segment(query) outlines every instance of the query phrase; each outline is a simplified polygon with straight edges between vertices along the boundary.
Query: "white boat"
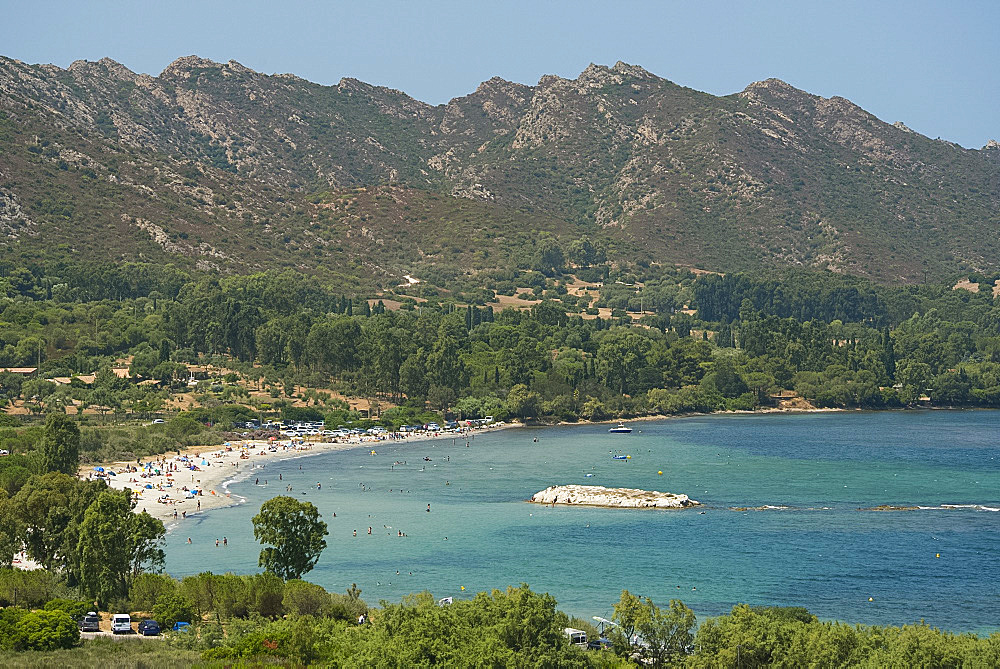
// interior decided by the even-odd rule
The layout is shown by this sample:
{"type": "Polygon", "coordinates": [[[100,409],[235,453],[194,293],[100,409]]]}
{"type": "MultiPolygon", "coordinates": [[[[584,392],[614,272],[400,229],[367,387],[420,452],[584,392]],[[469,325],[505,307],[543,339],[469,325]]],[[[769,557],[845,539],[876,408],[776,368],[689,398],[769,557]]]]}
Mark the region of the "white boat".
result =
{"type": "Polygon", "coordinates": [[[619,422],[617,426],[609,429],[609,433],[631,433],[632,429],[624,424],[623,422],[619,422]]]}

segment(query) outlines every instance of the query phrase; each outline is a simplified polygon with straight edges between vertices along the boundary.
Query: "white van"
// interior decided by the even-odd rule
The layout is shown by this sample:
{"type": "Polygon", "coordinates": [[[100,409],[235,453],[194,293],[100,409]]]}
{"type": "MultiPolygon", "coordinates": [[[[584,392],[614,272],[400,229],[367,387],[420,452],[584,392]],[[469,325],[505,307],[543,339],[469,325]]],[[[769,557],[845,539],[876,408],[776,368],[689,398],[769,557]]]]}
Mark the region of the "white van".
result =
{"type": "Polygon", "coordinates": [[[568,627],[564,629],[564,633],[569,639],[571,644],[587,649],[588,643],[587,633],[582,630],[568,627]]]}
{"type": "Polygon", "coordinates": [[[113,614],[112,619],[111,628],[112,634],[129,634],[133,632],[131,625],[131,620],[129,614],[113,614]]]}

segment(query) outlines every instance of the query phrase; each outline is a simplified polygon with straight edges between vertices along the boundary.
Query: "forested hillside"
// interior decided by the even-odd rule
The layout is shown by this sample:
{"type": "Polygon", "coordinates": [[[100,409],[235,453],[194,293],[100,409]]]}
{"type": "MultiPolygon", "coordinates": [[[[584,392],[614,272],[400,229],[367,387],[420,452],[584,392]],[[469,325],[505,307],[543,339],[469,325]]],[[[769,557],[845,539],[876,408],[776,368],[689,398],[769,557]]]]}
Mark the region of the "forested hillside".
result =
{"type": "Polygon", "coordinates": [[[754,83],[735,95],[718,97],[687,89],[632,65],[590,66],[574,80],[546,76],[534,87],[491,78],[470,95],[433,107],[391,90],[344,78],[337,86],[320,86],[289,75],[264,75],[239,65],[187,57],[175,61],[157,77],[134,73],[114,61],[76,62],[67,69],[0,58],[0,231],[12,251],[42,262],[82,254],[110,261],[154,261],[233,273],[284,267],[327,276],[353,286],[386,287],[434,266],[471,278],[480,270],[508,269],[513,255],[531,256],[538,229],[549,231],[564,250],[583,236],[605,241],[611,261],[659,263],[731,272],[771,267],[821,268],[888,281],[917,282],[1000,268],[1000,147],[969,150],[885,123],[842,98],[819,98],[775,80],[754,83]],[[354,213],[330,204],[356,202],[354,213]]]}
{"type": "MultiPolygon", "coordinates": [[[[404,406],[409,412],[450,411],[468,418],[488,415],[550,420],[607,419],[611,417],[774,407],[792,395],[818,407],[1000,406],[1000,311],[990,290],[954,290],[946,286],[893,288],[838,275],[703,275],[650,268],[648,275],[609,274],[594,296],[570,294],[577,277],[530,272],[518,281],[538,281],[521,307],[458,301],[453,293],[399,301],[343,295],[336,286],[289,271],[219,279],[151,265],[66,267],[59,278],[7,266],[6,297],[0,300],[0,368],[23,368],[0,372],[0,400],[12,414],[73,413],[90,423],[175,412],[222,426],[298,407],[338,425],[349,419],[343,398],[366,398],[372,406],[404,406]],[[192,388],[188,377],[208,363],[217,370],[192,388]]],[[[169,424],[145,430],[123,448],[158,453],[182,445],[191,434],[169,424]]],[[[3,436],[17,453],[33,451],[33,437],[15,430],[3,436]]],[[[86,449],[102,453],[113,431],[96,428],[86,449]]],[[[413,417],[405,411],[380,417],[395,428],[413,417]]]]}

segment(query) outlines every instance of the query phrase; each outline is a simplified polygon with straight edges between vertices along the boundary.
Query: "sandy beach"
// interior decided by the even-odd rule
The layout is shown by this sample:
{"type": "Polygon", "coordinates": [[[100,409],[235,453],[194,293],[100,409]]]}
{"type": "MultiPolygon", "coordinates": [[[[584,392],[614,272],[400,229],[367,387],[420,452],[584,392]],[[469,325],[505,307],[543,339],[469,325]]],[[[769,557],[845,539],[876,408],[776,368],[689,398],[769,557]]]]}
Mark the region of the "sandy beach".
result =
{"type": "Polygon", "coordinates": [[[189,516],[222,507],[240,503],[243,499],[227,490],[229,483],[250,478],[261,464],[280,459],[315,455],[328,452],[365,448],[377,451],[380,445],[389,443],[398,444],[414,443],[437,439],[466,439],[478,434],[520,425],[499,423],[488,427],[463,428],[461,432],[444,432],[425,434],[366,436],[319,442],[296,439],[232,441],[220,446],[190,448],[182,452],[142,458],[132,462],[118,462],[80,468],[79,477],[86,479],[103,478],[114,489],[130,489],[136,500],[135,513],[146,511],[169,527],[189,516]]]}

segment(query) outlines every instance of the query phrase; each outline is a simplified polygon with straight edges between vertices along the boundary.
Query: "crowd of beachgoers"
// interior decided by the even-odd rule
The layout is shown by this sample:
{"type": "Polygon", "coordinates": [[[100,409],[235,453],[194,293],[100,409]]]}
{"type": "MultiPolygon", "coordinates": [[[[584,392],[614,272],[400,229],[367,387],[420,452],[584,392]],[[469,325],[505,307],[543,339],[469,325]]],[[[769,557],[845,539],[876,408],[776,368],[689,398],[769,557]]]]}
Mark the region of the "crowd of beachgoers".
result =
{"type": "Polygon", "coordinates": [[[236,503],[227,487],[229,483],[247,477],[257,465],[270,460],[365,447],[377,452],[379,444],[388,442],[405,443],[444,438],[460,438],[484,431],[492,431],[512,425],[498,421],[487,425],[466,425],[446,428],[338,436],[288,437],[273,436],[266,439],[233,440],[216,447],[195,447],[174,454],[90,467],[80,471],[80,477],[91,479],[105,479],[112,488],[131,490],[136,501],[135,512],[145,511],[168,524],[193,514],[236,503]]]}

